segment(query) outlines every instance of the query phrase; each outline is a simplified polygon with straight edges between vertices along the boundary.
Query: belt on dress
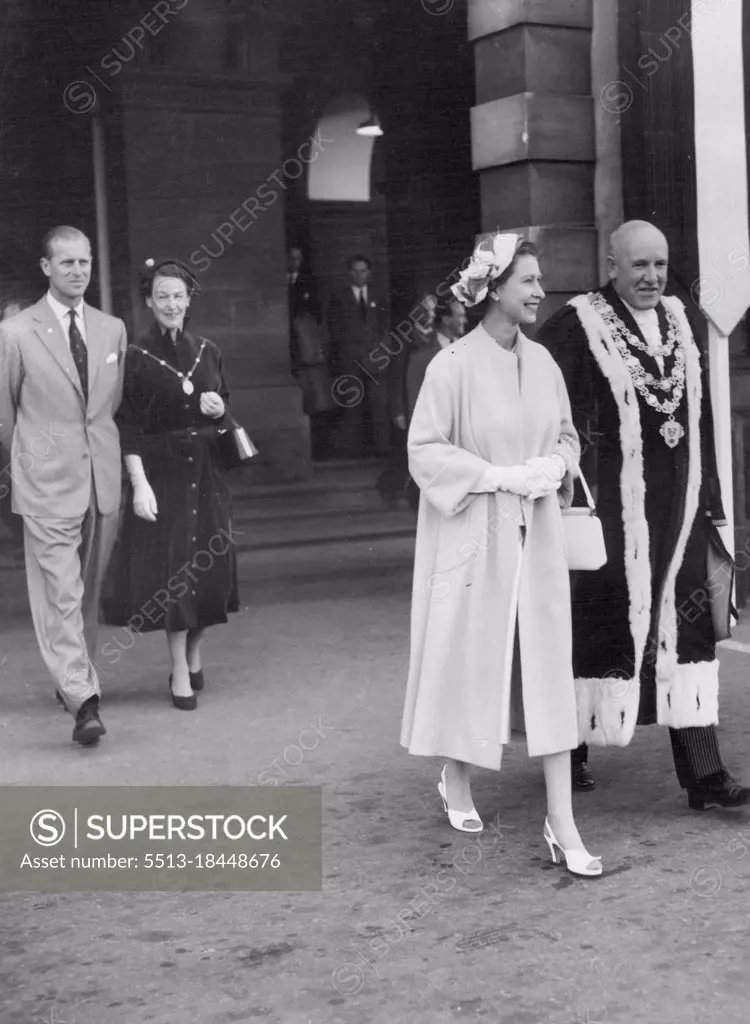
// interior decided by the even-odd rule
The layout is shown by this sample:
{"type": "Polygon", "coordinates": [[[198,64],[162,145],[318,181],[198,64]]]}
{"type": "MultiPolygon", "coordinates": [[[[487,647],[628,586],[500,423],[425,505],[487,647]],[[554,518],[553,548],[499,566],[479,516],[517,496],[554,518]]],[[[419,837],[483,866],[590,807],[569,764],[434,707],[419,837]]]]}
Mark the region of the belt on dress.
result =
{"type": "Polygon", "coordinates": [[[157,441],[162,438],[167,439],[179,439],[189,440],[196,437],[205,438],[215,438],[221,428],[212,425],[203,427],[180,428],[172,430],[161,431],[152,433],[144,433],[143,437],[150,440],[157,441]]]}

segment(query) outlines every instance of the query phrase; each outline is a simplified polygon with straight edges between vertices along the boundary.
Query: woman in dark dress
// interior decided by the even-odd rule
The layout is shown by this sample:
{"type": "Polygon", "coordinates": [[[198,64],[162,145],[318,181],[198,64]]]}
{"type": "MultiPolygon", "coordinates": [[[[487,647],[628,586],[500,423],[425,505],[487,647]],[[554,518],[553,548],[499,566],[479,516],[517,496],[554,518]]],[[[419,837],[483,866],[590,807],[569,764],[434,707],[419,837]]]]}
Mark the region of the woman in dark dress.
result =
{"type": "Polygon", "coordinates": [[[131,486],[130,500],[126,505],[109,598],[104,603],[105,620],[112,625],[128,626],[137,633],[165,630],[171,659],[170,687],[175,708],[192,711],[198,704],[194,693],[204,688],[200,643],[206,627],[227,621],[227,614],[238,609],[236,556],[233,541],[230,491],[217,453],[216,438],[224,424],[228,395],[217,345],[184,329],[184,320],[195,283],[186,268],[177,261],[170,260],[151,266],[144,282],[144,298],[155,320],[147,334],[127,349],[123,400],[117,416],[124,459],[131,486]]]}

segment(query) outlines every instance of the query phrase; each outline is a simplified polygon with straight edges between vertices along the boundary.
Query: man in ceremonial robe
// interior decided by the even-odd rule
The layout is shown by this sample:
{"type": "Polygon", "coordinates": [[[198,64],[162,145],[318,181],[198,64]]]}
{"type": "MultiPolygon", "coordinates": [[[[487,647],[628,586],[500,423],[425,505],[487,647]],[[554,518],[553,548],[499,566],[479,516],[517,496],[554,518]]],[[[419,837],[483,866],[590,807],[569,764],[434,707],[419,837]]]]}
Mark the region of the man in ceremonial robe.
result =
{"type": "Polygon", "coordinates": [[[693,333],[679,298],[664,296],[668,270],[668,242],[662,233],[651,224],[632,220],[613,232],[608,260],[610,282],[599,291],[573,298],[547,321],[537,336],[556,358],[564,374],[583,451],[581,469],[596,497],[609,559],[599,571],[573,574],[573,654],[581,745],[573,756],[574,784],[583,790],[594,786],[587,764],[588,745],[628,745],[637,723],[669,726],[676,772],[692,808],[742,806],[750,801],[750,790],[731,777],[722,760],[717,736],[719,671],[707,579],[708,534],[725,523],[716,463],[706,355],[693,333]]]}

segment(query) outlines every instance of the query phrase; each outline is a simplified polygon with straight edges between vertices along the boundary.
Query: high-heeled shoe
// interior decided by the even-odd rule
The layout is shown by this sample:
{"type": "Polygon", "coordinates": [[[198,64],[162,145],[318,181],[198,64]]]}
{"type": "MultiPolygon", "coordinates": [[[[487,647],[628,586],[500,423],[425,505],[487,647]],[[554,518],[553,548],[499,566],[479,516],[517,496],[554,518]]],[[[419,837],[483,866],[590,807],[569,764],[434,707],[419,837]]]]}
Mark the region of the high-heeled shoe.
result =
{"type": "Polygon", "coordinates": [[[469,812],[453,811],[449,806],[447,800],[446,771],[446,765],[444,765],[441,774],[441,780],[438,784],[438,790],[452,827],[462,832],[478,834],[483,831],[483,824],[474,806],[469,812]]]}
{"type": "Polygon", "coordinates": [[[172,699],[173,706],[180,710],[191,711],[197,709],[197,697],[193,694],[189,696],[185,696],[175,695],[172,686],[172,676],[170,673],[169,680],[169,687],[172,699]]]}
{"type": "Polygon", "coordinates": [[[547,818],[545,818],[544,831],[544,837],[549,847],[553,863],[559,863],[555,848],[561,852],[565,861],[568,871],[577,875],[589,877],[596,877],[602,874],[601,857],[591,855],[585,850],[565,850],[558,841],[551,827],[547,818]]]}

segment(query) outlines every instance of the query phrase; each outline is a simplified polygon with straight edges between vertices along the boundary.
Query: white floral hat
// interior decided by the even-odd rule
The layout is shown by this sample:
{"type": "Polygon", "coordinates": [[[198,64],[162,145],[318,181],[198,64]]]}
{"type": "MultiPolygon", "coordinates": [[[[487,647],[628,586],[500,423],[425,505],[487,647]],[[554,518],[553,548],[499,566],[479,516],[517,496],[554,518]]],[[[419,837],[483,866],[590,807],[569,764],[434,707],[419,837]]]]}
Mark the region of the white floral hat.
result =
{"type": "Polygon", "coordinates": [[[476,247],[467,267],[460,275],[457,283],[450,288],[454,296],[466,306],[473,306],[483,301],[487,295],[490,283],[500,277],[512,262],[517,248],[523,237],[512,233],[499,233],[482,240],[476,247]]]}

